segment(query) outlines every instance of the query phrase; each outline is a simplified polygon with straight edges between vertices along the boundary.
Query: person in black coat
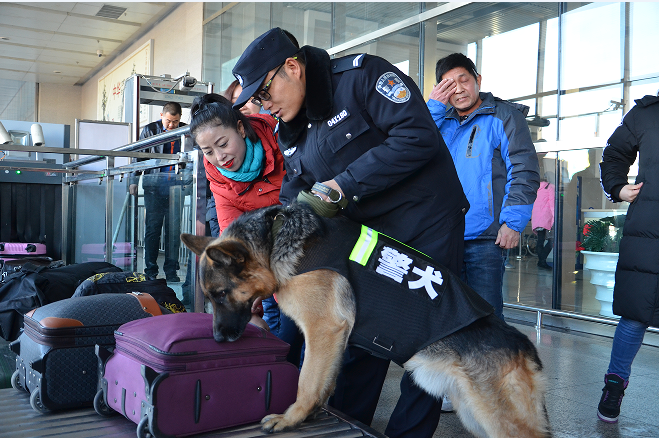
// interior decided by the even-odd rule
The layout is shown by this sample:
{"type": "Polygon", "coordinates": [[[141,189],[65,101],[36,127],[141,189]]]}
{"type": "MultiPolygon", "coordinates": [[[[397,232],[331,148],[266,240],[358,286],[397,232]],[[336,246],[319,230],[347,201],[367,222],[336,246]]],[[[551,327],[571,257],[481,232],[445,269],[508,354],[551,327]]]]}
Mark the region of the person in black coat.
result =
{"type": "Polygon", "coordinates": [[[655,219],[659,208],[659,97],[647,95],[636,101],[636,106],[630,110],[608,141],[601,164],[601,177],[602,187],[613,202],[625,201],[630,203],[623,230],[615,279],[613,312],[621,317],[614,336],[609,367],[605,379],[605,385],[598,409],[598,417],[604,422],[617,423],[624,391],[629,383],[632,362],[641,346],[647,326],[659,326],[659,266],[657,255],[659,251],[659,222],[655,219]],[[629,168],[639,155],[639,171],[634,185],[628,183],[629,168]]]}
{"type": "MultiPolygon", "coordinates": [[[[238,108],[249,101],[260,104],[279,120],[279,146],[283,153],[287,172],[282,184],[280,199],[283,205],[293,202],[301,191],[313,190],[322,199],[340,204],[344,215],[421,251],[459,275],[462,264],[464,218],[469,206],[449,152],[433,121],[420,91],[413,80],[383,58],[362,54],[331,59],[325,50],[309,46],[298,49],[280,28],[275,28],[260,36],[248,46],[232,71],[244,89],[233,106],[238,108]]],[[[389,364],[388,360],[376,357],[356,347],[348,347],[331,405],[367,425],[371,423],[389,364]]],[[[428,438],[433,435],[439,420],[441,404],[412,383],[407,372],[401,383],[401,396],[385,432],[388,437],[428,438]]]]}
{"type": "MultiPolygon", "coordinates": [[[[162,230],[164,221],[165,258],[163,269],[168,283],[176,283],[181,281],[178,276],[181,220],[181,204],[172,199],[170,203],[171,187],[179,188],[184,182],[176,175],[174,166],[166,166],[160,168],[145,170],[142,182],[144,193],[145,217],[144,257],[145,261],[144,273],[151,278],[156,278],[159,270],[157,262],[162,230]]],[[[139,138],[143,139],[185,126],[180,120],[182,113],[181,105],[176,102],[169,102],[163,108],[160,120],[147,124],[142,130],[139,138]]],[[[145,152],[170,154],[175,154],[181,152],[181,142],[177,139],[145,150],[145,152]]],[[[133,174],[130,179],[129,192],[136,197],[138,192],[139,175],[133,174]]]]}

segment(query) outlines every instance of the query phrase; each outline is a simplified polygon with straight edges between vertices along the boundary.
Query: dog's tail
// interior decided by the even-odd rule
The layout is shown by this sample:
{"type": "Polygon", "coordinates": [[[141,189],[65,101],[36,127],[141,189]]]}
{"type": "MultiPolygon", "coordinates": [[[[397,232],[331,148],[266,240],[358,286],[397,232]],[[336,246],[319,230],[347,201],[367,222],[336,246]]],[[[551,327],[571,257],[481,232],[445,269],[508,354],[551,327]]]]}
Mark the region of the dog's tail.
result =
{"type": "Polygon", "coordinates": [[[425,348],[406,363],[405,367],[419,386],[435,397],[449,396],[458,415],[465,427],[477,436],[502,437],[546,438],[551,436],[545,400],[546,379],[542,371],[542,365],[534,345],[525,335],[491,314],[425,348]]]}

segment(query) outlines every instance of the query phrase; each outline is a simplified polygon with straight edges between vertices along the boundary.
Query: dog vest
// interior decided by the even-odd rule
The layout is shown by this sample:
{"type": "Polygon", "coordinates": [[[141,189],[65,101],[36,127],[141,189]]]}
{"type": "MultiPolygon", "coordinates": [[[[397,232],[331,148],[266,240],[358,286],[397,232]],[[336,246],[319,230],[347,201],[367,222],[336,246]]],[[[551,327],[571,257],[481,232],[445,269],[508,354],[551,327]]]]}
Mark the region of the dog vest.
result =
{"type": "Polygon", "coordinates": [[[372,229],[341,217],[332,219],[322,218],[327,231],[320,241],[305,247],[305,251],[297,270],[298,274],[321,269],[333,270],[347,278],[352,286],[356,302],[356,321],[348,343],[363,348],[375,355],[389,359],[401,366],[418,351],[483,317],[493,313],[493,308],[481,297],[454,274],[422,253],[372,229]]]}

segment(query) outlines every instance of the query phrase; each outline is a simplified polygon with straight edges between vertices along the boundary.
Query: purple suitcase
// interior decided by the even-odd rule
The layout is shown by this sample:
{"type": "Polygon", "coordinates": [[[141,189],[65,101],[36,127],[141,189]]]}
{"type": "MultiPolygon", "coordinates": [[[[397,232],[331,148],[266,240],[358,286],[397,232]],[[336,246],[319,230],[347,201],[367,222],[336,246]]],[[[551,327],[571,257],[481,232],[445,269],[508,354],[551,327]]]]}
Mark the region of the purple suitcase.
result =
{"type": "Polygon", "coordinates": [[[155,438],[190,435],[260,421],[265,415],[284,412],[296,399],[299,372],[296,367],[285,360],[289,346],[270,333],[249,323],[242,337],[234,342],[215,343],[212,331],[212,315],[201,313],[178,313],[123,324],[115,333],[116,347],[113,352],[97,346],[101,387],[94,402],[95,409],[101,415],[108,416],[115,410],[137,424],[137,437],[150,433],[155,438]]]}
{"type": "Polygon", "coordinates": [[[0,242],[0,255],[30,255],[28,256],[42,255],[46,254],[46,245],[39,243],[30,243],[8,242],[0,242]]]}

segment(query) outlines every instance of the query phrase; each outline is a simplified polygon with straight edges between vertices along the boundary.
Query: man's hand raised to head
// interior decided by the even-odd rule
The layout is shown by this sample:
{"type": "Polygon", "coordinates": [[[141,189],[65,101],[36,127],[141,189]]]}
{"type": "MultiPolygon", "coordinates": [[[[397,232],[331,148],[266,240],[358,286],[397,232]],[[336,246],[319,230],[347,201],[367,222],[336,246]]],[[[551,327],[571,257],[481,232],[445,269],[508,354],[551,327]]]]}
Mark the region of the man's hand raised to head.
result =
{"type": "Polygon", "coordinates": [[[451,96],[455,93],[456,89],[455,81],[451,77],[443,80],[436,85],[433,89],[429,97],[431,99],[439,101],[445,105],[447,105],[451,96]]]}

